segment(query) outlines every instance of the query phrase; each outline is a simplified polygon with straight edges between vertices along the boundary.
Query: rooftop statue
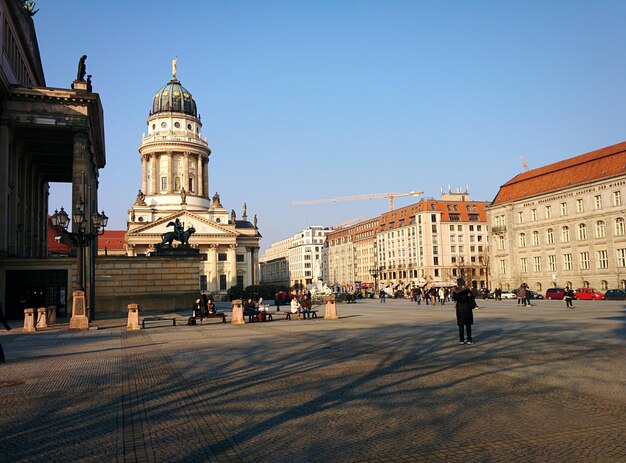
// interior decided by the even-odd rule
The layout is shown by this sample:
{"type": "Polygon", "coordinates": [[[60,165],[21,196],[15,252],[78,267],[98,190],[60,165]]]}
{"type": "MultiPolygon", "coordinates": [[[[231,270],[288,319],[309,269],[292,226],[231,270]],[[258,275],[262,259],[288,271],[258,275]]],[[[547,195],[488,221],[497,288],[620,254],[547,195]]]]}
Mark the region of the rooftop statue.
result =
{"type": "Polygon", "coordinates": [[[84,81],[84,80],[86,73],[86,66],[85,62],[87,58],[87,55],[82,55],[80,59],[79,60],[76,80],[79,81],[84,81]]]}

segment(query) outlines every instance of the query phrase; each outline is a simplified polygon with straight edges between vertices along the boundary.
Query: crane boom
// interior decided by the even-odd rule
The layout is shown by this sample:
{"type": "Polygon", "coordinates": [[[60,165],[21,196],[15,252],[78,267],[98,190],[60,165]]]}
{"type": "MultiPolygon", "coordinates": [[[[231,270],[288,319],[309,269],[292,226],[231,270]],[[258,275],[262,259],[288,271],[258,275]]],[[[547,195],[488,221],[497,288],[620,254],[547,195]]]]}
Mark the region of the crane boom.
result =
{"type": "Polygon", "coordinates": [[[398,193],[381,193],[365,195],[359,195],[343,197],[314,200],[294,201],[289,203],[290,206],[328,203],[342,202],[364,200],[370,200],[375,199],[388,198],[390,211],[394,210],[394,198],[400,197],[413,196],[417,197],[424,192],[419,191],[410,191],[412,192],[398,193]]]}

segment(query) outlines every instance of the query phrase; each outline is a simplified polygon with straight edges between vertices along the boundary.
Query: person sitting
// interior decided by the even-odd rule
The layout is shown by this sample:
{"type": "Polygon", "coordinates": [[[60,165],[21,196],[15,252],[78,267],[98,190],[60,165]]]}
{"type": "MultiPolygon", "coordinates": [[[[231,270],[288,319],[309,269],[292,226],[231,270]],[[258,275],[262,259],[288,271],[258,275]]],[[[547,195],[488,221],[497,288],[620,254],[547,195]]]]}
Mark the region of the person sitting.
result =
{"type": "Polygon", "coordinates": [[[291,301],[290,306],[290,310],[292,314],[298,314],[297,317],[298,320],[302,320],[301,315],[300,310],[301,312],[301,306],[297,298],[298,297],[294,295],[291,301]]]}
{"type": "Polygon", "coordinates": [[[311,318],[311,314],[312,304],[311,298],[307,295],[305,294],[302,299],[301,308],[302,306],[302,311],[304,319],[311,318]]]}
{"type": "Polygon", "coordinates": [[[216,313],[215,306],[212,299],[209,299],[207,303],[207,306],[208,314],[214,314],[216,313]]]}
{"type": "Polygon", "coordinates": [[[244,310],[244,316],[248,316],[249,317],[249,321],[252,322],[257,313],[257,309],[252,298],[248,298],[244,304],[243,308],[244,310]]]}

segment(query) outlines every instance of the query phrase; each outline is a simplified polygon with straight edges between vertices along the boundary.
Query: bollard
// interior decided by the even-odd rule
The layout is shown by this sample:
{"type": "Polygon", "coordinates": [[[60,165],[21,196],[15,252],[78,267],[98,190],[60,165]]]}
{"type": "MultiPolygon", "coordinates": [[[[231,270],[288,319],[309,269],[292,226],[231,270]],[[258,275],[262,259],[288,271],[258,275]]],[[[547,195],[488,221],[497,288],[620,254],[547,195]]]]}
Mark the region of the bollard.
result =
{"type": "Polygon", "coordinates": [[[73,292],[72,315],[69,324],[69,330],[85,330],[89,329],[89,320],[86,313],[85,296],[84,291],[77,290],[73,292]]]}
{"type": "Polygon", "coordinates": [[[28,309],[24,309],[24,326],[23,331],[26,332],[34,332],[36,331],[35,326],[34,313],[34,309],[32,308],[26,308],[28,309]]]}
{"type": "Polygon", "coordinates": [[[41,307],[37,309],[37,316],[36,329],[42,329],[47,328],[47,310],[45,307],[41,307]]]}
{"type": "Polygon", "coordinates": [[[243,313],[243,307],[241,299],[236,299],[232,301],[232,315],[231,324],[245,324],[243,313]]]}
{"type": "Polygon", "coordinates": [[[329,320],[337,320],[338,318],[335,300],[335,296],[327,296],[325,299],[325,312],[324,319],[329,320]]]}
{"type": "Polygon", "coordinates": [[[139,304],[128,304],[128,313],[127,330],[137,330],[141,329],[139,321],[139,304]]]}
{"type": "Polygon", "coordinates": [[[47,307],[47,320],[48,324],[53,324],[57,322],[56,310],[56,306],[55,305],[51,305],[47,307]]]}

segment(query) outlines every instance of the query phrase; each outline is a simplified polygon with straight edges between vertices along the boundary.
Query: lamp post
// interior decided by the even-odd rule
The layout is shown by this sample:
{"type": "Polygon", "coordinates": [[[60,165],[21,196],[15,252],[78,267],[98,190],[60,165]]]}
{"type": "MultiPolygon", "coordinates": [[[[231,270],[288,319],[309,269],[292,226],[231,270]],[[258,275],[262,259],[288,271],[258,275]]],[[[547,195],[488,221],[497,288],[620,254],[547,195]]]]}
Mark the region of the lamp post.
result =
{"type": "Polygon", "coordinates": [[[377,279],[380,274],[380,270],[379,269],[374,267],[375,268],[370,268],[369,272],[372,276],[374,279],[375,286],[374,284],[374,290],[375,294],[378,292],[378,288],[377,279]]]}
{"type": "MultiPolygon", "coordinates": [[[[68,214],[62,206],[60,211],[56,210],[51,219],[53,226],[61,228],[61,240],[65,235],[69,238],[73,245],[77,247],[78,286],[80,291],[84,291],[84,257],[85,249],[91,245],[96,237],[103,234],[104,230],[108,223],[108,218],[103,211],[100,213],[96,212],[92,214],[91,221],[85,214],[84,202],[80,201],[76,204],[75,211],[72,215],[72,219],[74,226],[74,232],[67,231],[70,221],[68,214]]],[[[94,307],[90,303],[90,319],[94,320],[94,307]]]]}

